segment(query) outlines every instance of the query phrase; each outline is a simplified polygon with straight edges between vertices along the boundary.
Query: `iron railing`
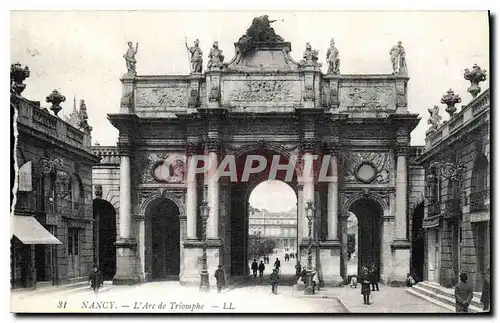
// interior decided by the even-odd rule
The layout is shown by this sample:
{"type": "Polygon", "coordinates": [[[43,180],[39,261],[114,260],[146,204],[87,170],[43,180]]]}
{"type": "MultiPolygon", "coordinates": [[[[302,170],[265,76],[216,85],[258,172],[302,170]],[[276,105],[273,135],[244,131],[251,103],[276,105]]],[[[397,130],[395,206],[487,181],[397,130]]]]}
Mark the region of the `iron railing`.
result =
{"type": "Polygon", "coordinates": [[[82,203],[70,201],[66,199],[60,199],[49,196],[37,194],[33,192],[17,192],[15,209],[17,212],[32,213],[56,213],[72,217],[81,217],[84,213],[84,206],[82,203]]]}

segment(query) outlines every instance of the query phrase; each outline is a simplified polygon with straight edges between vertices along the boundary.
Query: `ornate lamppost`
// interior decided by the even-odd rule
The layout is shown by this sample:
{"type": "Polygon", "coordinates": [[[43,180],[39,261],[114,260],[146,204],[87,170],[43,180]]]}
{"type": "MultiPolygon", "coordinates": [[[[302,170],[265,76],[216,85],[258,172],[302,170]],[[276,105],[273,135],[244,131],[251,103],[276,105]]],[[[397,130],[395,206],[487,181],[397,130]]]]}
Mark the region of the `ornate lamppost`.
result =
{"type": "Polygon", "coordinates": [[[315,216],[315,207],[313,202],[310,199],[306,204],[305,210],[306,214],[306,217],[308,221],[308,230],[309,238],[307,262],[306,277],[306,284],[305,288],[304,293],[309,295],[314,293],[313,282],[313,278],[315,274],[312,265],[312,222],[315,216]]]}
{"type": "Polygon", "coordinates": [[[200,291],[207,292],[210,290],[209,281],[209,277],[207,265],[207,235],[206,230],[210,207],[208,206],[208,202],[205,200],[200,203],[200,211],[202,222],[203,244],[202,267],[200,285],[200,291]]]}

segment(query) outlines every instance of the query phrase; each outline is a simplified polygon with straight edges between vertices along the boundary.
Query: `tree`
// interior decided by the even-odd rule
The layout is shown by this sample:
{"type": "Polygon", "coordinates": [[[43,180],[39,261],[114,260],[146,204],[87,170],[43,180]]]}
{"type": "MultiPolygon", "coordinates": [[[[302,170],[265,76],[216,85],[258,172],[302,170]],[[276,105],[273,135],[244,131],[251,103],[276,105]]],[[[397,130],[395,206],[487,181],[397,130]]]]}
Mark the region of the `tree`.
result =
{"type": "Polygon", "coordinates": [[[348,234],[347,237],[347,251],[349,259],[351,255],[351,254],[355,252],[356,246],[356,239],[355,234],[348,234]]]}

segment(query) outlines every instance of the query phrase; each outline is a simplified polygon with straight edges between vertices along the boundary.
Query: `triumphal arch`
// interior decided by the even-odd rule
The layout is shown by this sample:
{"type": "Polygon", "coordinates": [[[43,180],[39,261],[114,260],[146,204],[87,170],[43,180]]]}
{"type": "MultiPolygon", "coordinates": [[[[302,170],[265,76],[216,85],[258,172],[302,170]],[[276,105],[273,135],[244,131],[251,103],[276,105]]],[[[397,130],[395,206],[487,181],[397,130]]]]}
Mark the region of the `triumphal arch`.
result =
{"type": "Polygon", "coordinates": [[[227,61],[215,42],[209,53],[207,69],[203,71],[203,55],[196,40],[193,46],[185,45],[191,56],[191,73],[187,75],[137,75],[135,71],[135,50],[132,43],[125,57],[129,72],[122,77],[123,94],[119,113],[109,115],[109,120],[119,131],[116,159],[119,168],[106,179],[102,176],[93,181],[99,185],[100,194],[114,200],[117,213],[116,268],[115,283],[134,283],[173,276],[185,283],[199,283],[202,262],[203,232],[200,204],[205,199],[209,207],[206,229],[207,264],[211,278],[220,263],[229,277],[245,275],[248,271],[246,248],[248,236],[248,198],[252,189],[270,176],[273,159],[282,166],[293,160],[292,175],[286,178],[286,167],[280,168],[274,178],[288,183],[297,194],[298,240],[299,260],[306,265],[309,242],[309,231],[305,208],[309,201],[315,207],[312,234],[313,263],[321,283],[339,286],[346,277],[347,249],[346,222],[350,210],[357,215],[360,223],[360,265],[375,263],[379,268],[381,281],[388,283],[403,282],[410,269],[409,205],[408,200],[410,134],[420,119],[407,110],[407,87],[406,56],[400,43],[391,50],[394,73],[372,75],[340,74],[340,54],[332,40],[326,61],[328,72],[322,74],[319,54],[306,43],[303,59],[296,61],[291,57],[291,45],[274,32],[266,15],[255,19],[246,33],[235,44],[235,57],[227,61]],[[197,168],[200,154],[217,167],[230,155],[234,162],[224,166],[224,170],[236,169],[236,176],[215,176],[209,171],[186,177],[191,167],[197,168]],[[261,156],[268,162],[266,167],[242,179],[245,166],[258,167],[248,156],[261,156]],[[320,169],[327,156],[326,173],[328,181],[318,180],[320,169]],[[304,169],[304,159],[317,155],[312,168],[304,169]]]}

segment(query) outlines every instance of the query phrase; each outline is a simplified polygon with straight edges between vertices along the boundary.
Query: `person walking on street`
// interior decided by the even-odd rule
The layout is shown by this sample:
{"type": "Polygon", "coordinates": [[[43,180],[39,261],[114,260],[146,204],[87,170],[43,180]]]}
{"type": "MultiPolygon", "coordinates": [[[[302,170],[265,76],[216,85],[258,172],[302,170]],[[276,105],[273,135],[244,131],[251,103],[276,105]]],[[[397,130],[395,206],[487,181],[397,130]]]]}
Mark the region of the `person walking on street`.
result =
{"type": "Polygon", "coordinates": [[[296,277],[297,283],[300,278],[301,276],[301,270],[302,270],[300,262],[297,262],[295,266],[296,273],[296,277]]]}
{"type": "Polygon", "coordinates": [[[273,271],[271,275],[270,274],[270,279],[272,287],[272,292],[273,294],[277,294],[277,291],[279,282],[279,278],[278,271],[277,269],[273,269],[273,271]]]}
{"type": "Polygon", "coordinates": [[[372,263],[369,271],[370,277],[371,287],[372,287],[371,291],[379,291],[378,280],[378,268],[374,265],[376,264],[372,263]]]}
{"type": "Polygon", "coordinates": [[[370,277],[368,268],[366,266],[362,268],[362,273],[360,277],[361,287],[361,293],[363,296],[364,304],[369,305],[370,305],[369,299],[370,293],[370,277]]]}
{"type": "Polygon", "coordinates": [[[483,275],[483,284],[481,296],[481,302],[483,305],[483,311],[487,313],[490,309],[490,269],[488,268],[483,275]]]}
{"type": "Polygon", "coordinates": [[[258,265],[257,261],[255,260],[257,259],[254,259],[251,265],[251,269],[254,277],[255,278],[257,277],[258,265]]]}
{"type": "Polygon", "coordinates": [[[225,285],[225,275],[221,265],[219,265],[217,270],[215,272],[214,276],[216,280],[217,290],[218,293],[220,293],[222,289],[225,285]]]}
{"type": "Polygon", "coordinates": [[[454,291],[456,303],[456,312],[467,313],[469,305],[473,297],[473,292],[471,286],[467,282],[468,277],[466,273],[460,273],[460,281],[455,287],[455,293],[454,291]]]}
{"type": "Polygon", "coordinates": [[[277,257],[276,260],[274,264],[275,270],[276,268],[279,273],[280,270],[280,266],[281,264],[279,259],[277,257]]]}
{"type": "Polygon", "coordinates": [[[100,287],[103,283],[103,276],[101,272],[99,270],[96,264],[94,264],[91,272],[89,276],[89,281],[90,285],[94,292],[95,293],[97,294],[100,287]]]}
{"type": "Polygon", "coordinates": [[[265,269],[265,266],[262,260],[261,260],[259,265],[258,267],[259,273],[259,277],[261,278],[263,277],[263,273],[265,269]]]}

